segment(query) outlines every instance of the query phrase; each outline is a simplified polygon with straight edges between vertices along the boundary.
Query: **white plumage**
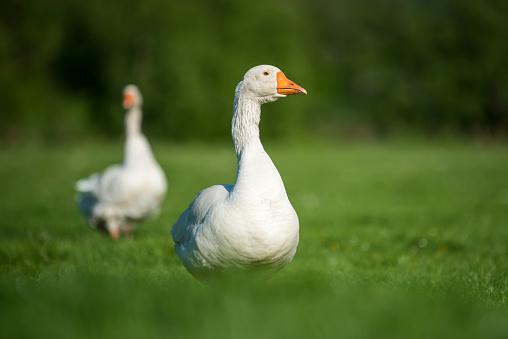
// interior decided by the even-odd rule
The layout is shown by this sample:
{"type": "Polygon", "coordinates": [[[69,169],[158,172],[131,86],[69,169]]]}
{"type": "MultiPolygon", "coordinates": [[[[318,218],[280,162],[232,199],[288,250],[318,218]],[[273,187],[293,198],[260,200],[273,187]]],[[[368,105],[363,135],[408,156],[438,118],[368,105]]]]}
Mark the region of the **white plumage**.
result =
{"type": "Polygon", "coordinates": [[[287,79],[279,69],[272,66],[263,65],[255,67],[248,71],[236,88],[232,124],[232,135],[238,162],[237,178],[234,185],[216,185],[199,192],[195,198],[173,226],[172,232],[176,253],[187,270],[196,278],[205,281],[216,276],[251,270],[266,272],[276,272],[290,262],[295,255],[299,237],[299,224],[297,215],[289,201],[281,177],[259,140],[259,126],[262,104],[271,102],[290,94],[307,94],[304,89],[287,79]]]}
{"type": "Polygon", "coordinates": [[[125,125],[126,137],[123,163],[109,167],[101,174],[93,174],[88,178],[79,180],[76,184],[76,189],[81,193],[78,200],[79,210],[85,217],[90,227],[106,231],[113,238],[117,238],[121,235],[130,236],[138,221],[157,215],[166,192],[167,186],[165,175],[156,160],[146,138],[141,132],[142,110],[141,112],[142,98],[138,88],[134,85],[125,86],[123,94],[123,104],[127,112],[125,116],[125,125]]]}

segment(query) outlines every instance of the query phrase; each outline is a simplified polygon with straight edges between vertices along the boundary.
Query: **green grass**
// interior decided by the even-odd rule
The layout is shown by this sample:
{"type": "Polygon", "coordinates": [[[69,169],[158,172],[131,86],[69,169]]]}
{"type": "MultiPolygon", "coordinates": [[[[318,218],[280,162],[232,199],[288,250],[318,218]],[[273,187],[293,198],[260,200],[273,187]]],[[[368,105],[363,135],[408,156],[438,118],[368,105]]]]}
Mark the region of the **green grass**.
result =
{"type": "Polygon", "coordinates": [[[187,273],[175,255],[169,229],[200,189],[219,183],[234,183],[236,159],[231,145],[169,145],[157,142],[153,148],[169,179],[169,191],[159,218],[142,224],[133,238],[113,242],[104,236],[87,228],[75,205],[73,185],[76,180],[121,159],[121,144],[89,144],[57,148],[25,147],[0,151],[0,306],[1,338],[385,338],[508,338],[508,150],[502,145],[486,146],[450,142],[443,144],[396,143],[359,145],[288,145],[264,143],[282,176],[289,196],[300,218],[300,242],[296,258],[270,282],[245,279],[204,287],[187,273]]]}

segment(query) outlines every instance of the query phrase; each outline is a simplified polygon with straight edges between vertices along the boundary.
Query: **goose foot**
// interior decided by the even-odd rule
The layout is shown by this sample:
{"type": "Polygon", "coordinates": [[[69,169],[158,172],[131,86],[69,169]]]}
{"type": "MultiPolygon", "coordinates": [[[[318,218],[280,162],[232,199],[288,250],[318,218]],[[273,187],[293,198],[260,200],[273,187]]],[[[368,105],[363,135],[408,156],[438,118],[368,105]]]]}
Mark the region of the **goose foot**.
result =
{"type": "Polygon", "coordinates": [[[111,239],[116,240],[120,237],[120,231],[117,229],[110,229],[109,231],[108,229],[109,236],[110,234],[111,239]]]}

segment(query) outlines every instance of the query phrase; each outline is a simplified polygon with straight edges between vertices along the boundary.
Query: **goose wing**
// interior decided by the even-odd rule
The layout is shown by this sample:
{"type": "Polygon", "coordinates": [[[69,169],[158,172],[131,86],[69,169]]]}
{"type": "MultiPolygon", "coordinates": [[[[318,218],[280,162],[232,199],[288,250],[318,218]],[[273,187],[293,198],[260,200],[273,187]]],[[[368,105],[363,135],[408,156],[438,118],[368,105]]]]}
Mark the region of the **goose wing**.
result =
{"type": "Polygon", "coordinates": [[[189,206],[174,224],[171,231],[175,246],[186,245],[193,239],[197,228],[202,224],[206,216],[212,205],[219,202],[224,201],[233,187],[232,185],[215,185],[199,192],[189,206]]]}

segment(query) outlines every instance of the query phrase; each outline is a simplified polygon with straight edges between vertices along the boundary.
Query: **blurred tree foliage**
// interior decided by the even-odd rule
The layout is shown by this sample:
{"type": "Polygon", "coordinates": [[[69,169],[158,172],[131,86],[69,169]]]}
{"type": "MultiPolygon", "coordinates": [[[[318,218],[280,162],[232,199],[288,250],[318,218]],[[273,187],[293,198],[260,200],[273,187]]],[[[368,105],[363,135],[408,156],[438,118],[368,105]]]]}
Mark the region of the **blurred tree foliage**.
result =
{"type": "Polygon", "coordinates": [[[230,138],[228,132],[235,86],[250,67],[260,64],[272,64],[281,68],[287,76],[308,90],[309,96],[264,107],[262,134],[293,138],[309,132],[329,136],[368,133],[381,136],[400,129],[430,134],[449,132],[477,135],[504,136],[508,130],[508,2],[501,0],[339,0],[259,0],[251,3],[231,0],[196,1],[136,0],[63,0],[59,1],[3,0],[0,4],[0,91],[2,95],[2,112],[0,116],[0,137],[6,143],[33,136],[48,140],[63,141],[84,136],[119,135],[123,121],[123,111],[120,105],[121,89],[128,83],[138,83],[145,97],[144,127],[150,134],[173,140],[230,138]]]}

